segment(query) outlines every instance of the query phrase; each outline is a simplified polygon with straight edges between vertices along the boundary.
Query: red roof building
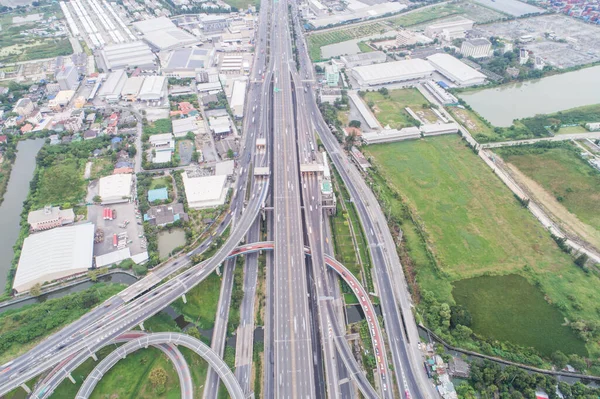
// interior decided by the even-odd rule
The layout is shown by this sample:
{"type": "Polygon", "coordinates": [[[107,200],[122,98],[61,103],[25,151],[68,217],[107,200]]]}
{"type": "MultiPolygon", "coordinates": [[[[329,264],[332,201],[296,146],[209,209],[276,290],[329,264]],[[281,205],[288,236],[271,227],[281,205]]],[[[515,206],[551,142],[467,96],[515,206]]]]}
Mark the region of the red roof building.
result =
{"type": "Polygon", "coordinates": [[[23,126],[22,125],[21,129],[20,129],[23,134],[26,133],[27,133],[33,130],[33,126],[30,124],[28,123],[23,126]]]}
{"type": "Polygon", "coordinates": [[[185,115],[196,109],[194,107],[191,103],[187,102],[181,102],[179,103],[178,104],[178,108],[184,116],[185,115]]]}
{"type": "Polygon", "coordinates": [[[7,136],[5,135],[0,135],[0,144],[4,144],[7,143],[7,136]]]}

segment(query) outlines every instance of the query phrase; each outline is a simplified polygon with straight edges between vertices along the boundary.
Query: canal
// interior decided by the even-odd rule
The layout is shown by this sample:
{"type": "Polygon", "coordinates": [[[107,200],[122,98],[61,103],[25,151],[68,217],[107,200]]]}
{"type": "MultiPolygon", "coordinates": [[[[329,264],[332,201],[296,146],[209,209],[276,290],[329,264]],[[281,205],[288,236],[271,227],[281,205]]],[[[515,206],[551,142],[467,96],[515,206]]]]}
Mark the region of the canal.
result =
{"type": "Polygon", "coordinates": [[[2,205],[0,205],[0,230],[2,233],[2,238],[0,241],[0,286],[3,290],[7,280],[7,274],[10,269],[13,256],[13,247],[19,235],[20,225],[20,215],[23,208],[23,203],[27,197],[29,190],[29,185],[34,173],[36,163],[35,159],[37,154],[45,142],[44,138],[32,140],[20,141],[17,146],[17,154],[15,162],[12,169],[9,181],[2,205]]]}
{"type": "Polygon", "coordinates": [[[547,114],[582,106],[600,103],[600,65],[563,74],[556,75],[536,80],[506,85],[500,87],[459,94],[462,99],[494,126],[509,127],[515,119],[530,117],[540,114],[547,114]]]}

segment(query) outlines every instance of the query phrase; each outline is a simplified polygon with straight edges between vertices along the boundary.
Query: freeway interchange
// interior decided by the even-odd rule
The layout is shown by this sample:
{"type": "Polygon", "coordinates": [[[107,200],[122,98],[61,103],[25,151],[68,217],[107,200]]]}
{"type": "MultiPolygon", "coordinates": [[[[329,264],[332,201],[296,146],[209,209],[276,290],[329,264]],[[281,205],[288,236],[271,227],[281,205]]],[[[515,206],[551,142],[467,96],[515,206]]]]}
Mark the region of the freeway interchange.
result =
{"type": "MultiPolygon", "coordinates": [[[[253,115],[252,122],[245,120],[243,152],[238,159],[239,174],[230,210],[216,232],[220,234],[231,224],[231,235],[209,260],[194,265],[191,258],[211,247],[212,237],[186,254],[171,259],[142,279],[45,340],[23,355],[4,365],[0,371],[0,396],[48,370],[54,370],[36,386],[33,397],[47,398],[78,361],[83,361],[108,344],[119,341],[130,330],[169,305],[203,280],[231,256],[273,248],[272,269],[272,315],[268,341],[265,345],[265,397],[287,398],[354,397],[353,390],[342,389],[339,375],[348,375],[365,397],[435,398],[437,394],[425,374],[417,347],[418,337],[409,295],[392,238],[379,205],[355,166],[350,162],[320,114],[310,82],[314,80],[314,73],[300,27],[295,2],[276,0],[262,5],[253,70],[246,105],[246,115],[253,115]],[[384,334],[367,293],[355,277],[332,257],[327,255],[318,166],[323,161],[317,152],[317,133],[352,197],[368,240],[385,326],[384,334]],[[365,310],[377,363],[375,387],[370,384],[350,349],[333,302],[336,280],[329,275],[326,265],[332,267],[351,287],[365,310]],[[237,245],[245,239],[258,240],[260,212],[265,212],[271,227],[272,243],[237,245]],[[297,71],[291,39],[293,29],[297,34],[297,71]],[[257,150],[255,143],[258,138],[266,139],[266,150],[257,150]],[[272,203],[272,211],[263,211],[267,202],[272,203]],[[388,363],[387,347],[391,355],[393,370],[388,363]],[[262,173],[251,173],[258,168],[262,173]],[[250,192],[245,193],[250,181],[250,192]]],[[[223,378],[232,397],[242,397],[251,394],[248,381],[249,370],[247,366],[234,374],[216,371],[223,378]]],[[[170,343],[196,345],[187,335],[171,341],[160,335],[150,343],[176,354],[170,343]]],[[[253,318],[254,306],[243,306],[242,320],[253,318]]],[[[96,383],[89,381],[80,397],[89,397],[96,383]]],[[[217,367],[220,354],[209,349],[204,353],[215,358],[210,366],[217,367]]],[[[251,335],[246,335],[244,350],[251,358],[251,335]]],[[[205,397],[217,397],[216,388],[206,387],[205,397]]],[[[180,365],[177,372],[185,376],[185,368],[180,365]]],[[[215,338],[224,339],[224,332],[215,338]]]]}

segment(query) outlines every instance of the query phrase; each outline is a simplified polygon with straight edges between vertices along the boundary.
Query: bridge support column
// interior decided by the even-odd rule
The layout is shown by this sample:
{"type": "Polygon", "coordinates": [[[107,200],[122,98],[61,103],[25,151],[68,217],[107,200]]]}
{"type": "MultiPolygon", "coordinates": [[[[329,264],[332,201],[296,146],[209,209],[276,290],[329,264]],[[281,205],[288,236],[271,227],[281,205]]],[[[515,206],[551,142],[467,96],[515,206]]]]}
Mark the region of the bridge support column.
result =
{"type": "Polygon", "coordinates": [[[93,360],[97,362],[98,360],[97,355],[94,353],[92,353],[91,358],[92,356],[93,360]]]}
{"type": "Polygon", "coordinates": [[[29,394],[31,393],[31,389],[24,383],[20,386],[27,392],[25,393],[29,394]]]}
{"type": "Polygon", "coordinates": [[[187,303],[186,295],[184,293],[181,298],[182,298],[184,304],[188,304],[187,303]]]}
{"type": "Polygon", "coordinates": [[[74,384],[76,384],[76,381],[75,380],[69,372],[68,376],[69,380],[74,384]]]}
{"type": "Polygon", "coordinates": [[[139,325],[140,329],[143,331],[145,331],[144,325],[142,321],[139,325]]]}

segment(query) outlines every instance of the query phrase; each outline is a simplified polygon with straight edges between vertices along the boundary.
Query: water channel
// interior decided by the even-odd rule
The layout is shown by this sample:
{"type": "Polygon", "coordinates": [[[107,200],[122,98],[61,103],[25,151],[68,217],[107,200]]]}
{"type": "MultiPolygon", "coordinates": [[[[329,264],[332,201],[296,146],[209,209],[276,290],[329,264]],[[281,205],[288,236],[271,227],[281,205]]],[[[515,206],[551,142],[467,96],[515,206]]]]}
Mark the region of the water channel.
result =
{"type": "Polygon", "coordinates": [[[0,241],[0,286],[3,290],[7,280],[7,274],[10,269],[13,257],[13,247],[19,235],[20,226],[19,225],[21,212],[23,208],[23,203],[27,197],[29,190],[29,185],[34,173],[36,163],[35,159],[37,154],[43,145],[45,141],[44,139],[20,141],[17,145],[17,155],[11,173],[7,188],[2,205],[0,205],[0,230],[2,233],[2,238],[0,241]]]}
{"type": "Polygon", "coordinates": [[[463,99],[476,111],[495,126],[506,127],[510,126],[515,118],[517,119],[561,111],[572,108],[600,103],[600,65],[563,74],[556,75],[536,80],[506,85],[499,87],[461,94],[458,95],[463,99]]]}

